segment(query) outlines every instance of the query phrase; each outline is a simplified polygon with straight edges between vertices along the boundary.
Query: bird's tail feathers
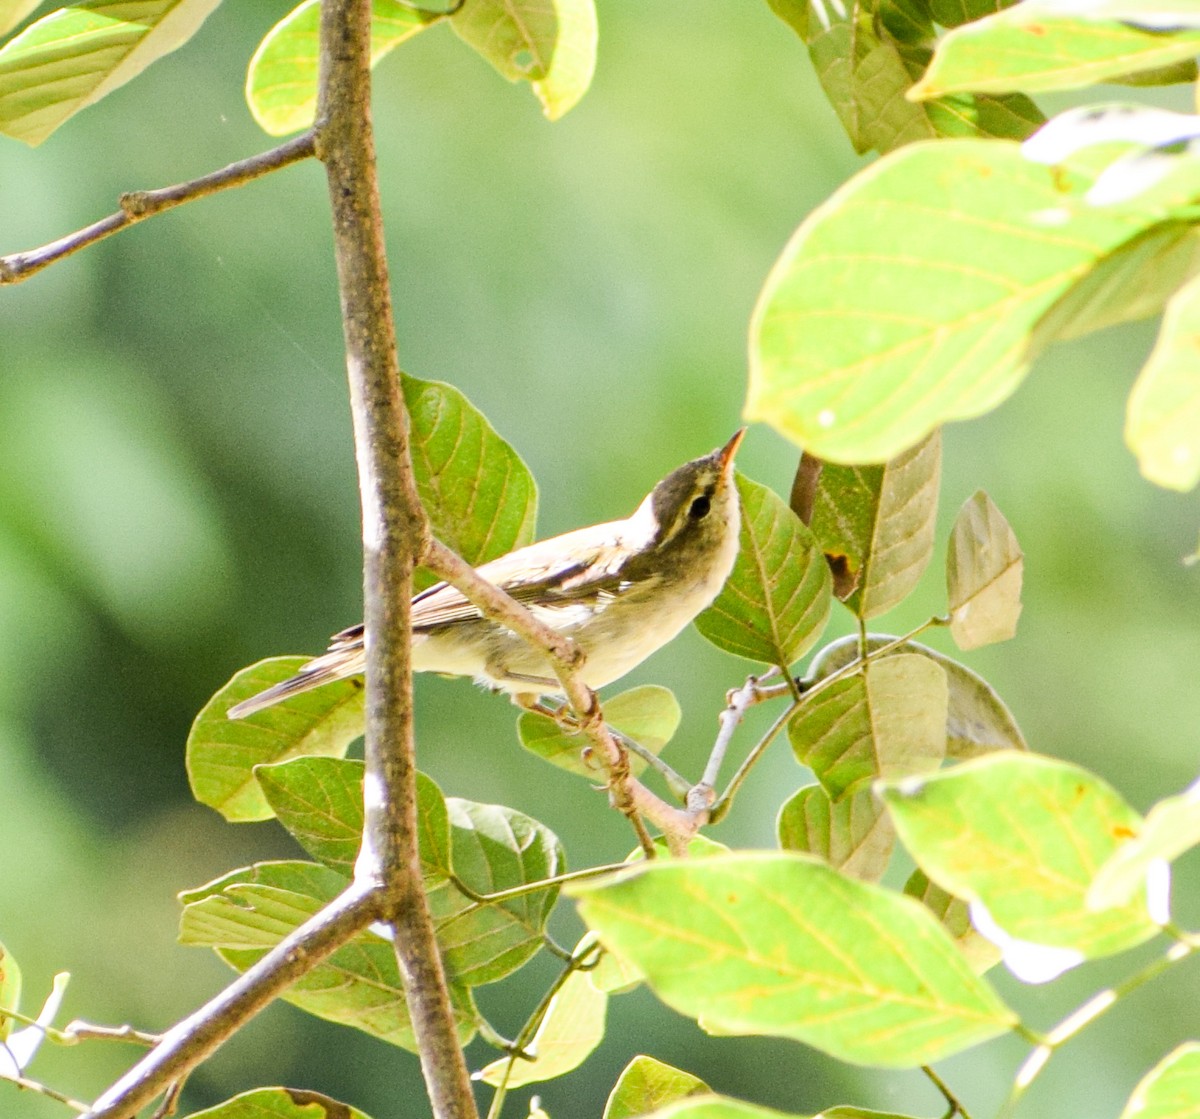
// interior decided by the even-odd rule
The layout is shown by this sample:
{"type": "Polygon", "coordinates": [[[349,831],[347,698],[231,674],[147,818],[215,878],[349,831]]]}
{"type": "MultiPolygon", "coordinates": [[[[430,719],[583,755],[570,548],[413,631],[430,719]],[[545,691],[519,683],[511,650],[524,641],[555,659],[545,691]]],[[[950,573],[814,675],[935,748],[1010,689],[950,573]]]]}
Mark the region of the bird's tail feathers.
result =
{"type": "Polygon", "coordinates": [[[297,674],[256,694],[232,706],[226,714],[229,719],[239,719],[251,715],[293,696],[360,673],[363,669],[361,643],[358,648],[341,647],[314,659],[303,666],[297,674]]]}

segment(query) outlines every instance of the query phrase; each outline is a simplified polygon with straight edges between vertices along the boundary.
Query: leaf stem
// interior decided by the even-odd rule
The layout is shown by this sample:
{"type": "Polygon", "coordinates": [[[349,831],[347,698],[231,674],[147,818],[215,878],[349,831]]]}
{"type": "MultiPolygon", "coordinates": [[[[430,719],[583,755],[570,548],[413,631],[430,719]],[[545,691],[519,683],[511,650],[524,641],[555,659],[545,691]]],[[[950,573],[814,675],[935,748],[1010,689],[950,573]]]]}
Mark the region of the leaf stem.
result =
{"type": "Polygon", "coordinates": [[[603,950],[596,940],[590,937],[580,945],[538,1003],[512,1044],[502,1080],[497,1087],[487,1114],[487,1119],[499,1119],[507,1093],[509,1077],[518,1059],[529,1060],[528,1047],[544,1019],[552,1001],[572,974],[576,971],[584,969],[590,965],[590,957],[599,955],[603,950]]]}
{"type": "Polygon", "coordinates": [[[1190,937],[1174,944],[1161,956],[1113,986],[1094,995],[1069,1014],[1045,1034],[1019,1069],[1010,1092],[996,1119],[1010,1119],[1021,1099],[1056,1051],[1131,992],[1156,978],[1197,951],[1200,946],[1190,937]]]}
{"type": "Polygon", "coordinates": [[[955,1094],[930,1065],[921,1066],[921,1070],[939,1091],[946,1101],[949,1109],[942,1119],[953,1119],[957,1115],[964,1119],[971,1119],[971,1116],[955,1094]]]}
{"type": "Polygon", "coordinates": [[[50,1087],[21,1075],[7,1076],[0,1076],[0,1080],[12,1083],[19,1089],[31,1091],[63,1104],[75,1111],[81,1113],[86,1113],[89,1109],[88,1105],[50,1087]]]}
{"type": "Polygon", "coordinates": [[[39,248],[0,257],[0,285],[21,282],[54,263],[145,219],[183,204],[231,187],[235,187],[314,155],[314,132],[310,130],[281,145],[186,182],[159,189],[127,192],[119,197],[119,210],[111,215],[39,248]]]}
{"type": "MultiPolygon", "coordinates": [[[[564,883],[595,877],[614,872],[628,867],[628,863],[613,863],[564,873],[560,875],[488,894],[479,893],[454,876],[450,879],[456,888],[471,900],[475,906],[498,903],[519,898],[545,889],[554,888],[564,883]]],[[[474,908],[463,911],[471,912],[474,908]]]]}

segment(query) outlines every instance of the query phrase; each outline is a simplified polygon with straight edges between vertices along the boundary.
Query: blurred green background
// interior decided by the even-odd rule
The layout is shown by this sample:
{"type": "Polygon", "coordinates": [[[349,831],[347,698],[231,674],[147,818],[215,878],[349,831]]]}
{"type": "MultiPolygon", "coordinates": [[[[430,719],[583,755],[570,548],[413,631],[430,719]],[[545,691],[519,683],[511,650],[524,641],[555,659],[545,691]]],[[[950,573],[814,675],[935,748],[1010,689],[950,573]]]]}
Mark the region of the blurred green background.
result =
{"type": "MultiPolygon", "coordinates": [[[[358,511],[324,182],[319,167],[307,164],[148,222],[0,294],[0,932],[25,971],[27,1010],[63,968],[74,973],[64,1016],[161,1030],[215,991],[230,974],[212,955],[175,946],[176,892],[246,862],[293,853],[275,825],[231,827],[189,798],[182,749],[193,713],[234,670],[264,655],[323,650],[327,634],[360,618],[358,511]]],[[[592,92],[562,123],[548,125],[527,88],[509,87],[443,27],[407,43],[380,68],[375,106],[401,360],[410,373],[459,385],[524,456],[541,484],[540,534],[627,514],[659,475],[725,440],[740,421],[747,319],[764,276],[795,225],[858,167],[797,39],[760,3],[602,6],[600,63],[592,92]]],[[[1050,351],[1015,398],[988,417],[947,430],[942,531],[968,494],[984,486],[1010,518],[1027,553],[1026,609],[1017,641],[967,657],[1008,699],[1034,748],[1092,766],[1141,809],[1194,779],[1200,708],[1200,570],[1179,563],[1196,546],[1197,501],[1146,485],[1121,442],[1124,397],[1154,333],[1145,323],[1050,351]]],[[[120,191],[183,180],[266,147],[241,98],[246,61],[289,0],[223,5],[193,42],[32,151],[7,141],[0,156],[0,252],[31,248],[110,212],[120,191]]],[[[642,991],[612,1001],[608,1040],[579,1073],[536,1090],[554,1119],[598,1115],[621,1066],[642,1051],[701,1075],[716,1089],[803,1114],[843,1101],[933,1116],[943,1107],[921,1075],[844,1069],[796,1043],[709,1038],[642,991]]],[[[622,857],[632,837],[596,792],[517,747],[512,708],[462,682],[422,678],[418,690],[420,763],[450,794],[515,805],[558,831],[574,867],[622,857]]],[[[426,1115],[415,1057],[277,1005],[190,1079],[184,1113],[261,1083],[321,1089],[386,1119],[426,1115]]],[[[1135,996],[1055,1059],[1022,1110],[1025,1116],[1115,1116],[1141,1073],[1195,1029],[1200,982],[1187,970],[1135,996]]],[[[685,773],[698,774],[724,693],[749,670],[689,632],[627,679],[674,687],[686,717],[668,756],[685,773]]],[[[779,742],[714,836],[730,844],[771,845],[777,805],[806,778],[779,742]]],[[[43,1049],[31,1073],[78,1097],[93,1098],[136,1054],[97,1042],[75,1050],[43,1049]]],[[[1000,1042],[942,1067],[978,1117],[995,1110],[1024,1047],[1000,1042]]],[[[1092,964],[1047,989],[999,978],[1002,993],[1042,1028],[1133,962],[1092,964]]],[[[752,429],[739,461],[743,471],[786,494],[798,452],[763,427],[752,429]]],[[[500,1028],[513,1033],[536,999],[535,967],[479,997],[500,1028]]],[[[877,627],[899,632],[942,608],[939,556],[914,599],[877,627]]],[[[62,1116],[61,1106],[0,1084],[0,1116],[62,1116]]],[[[1176,879],[1182,918],[1200,922],[1196,869],[1185,860],[1176,879]]],[[[578,926],[565,911],[558,929],[567,940],[578,926]]],[[[476,1042],[473,1068],[491,1058],[476,1042]]]]}

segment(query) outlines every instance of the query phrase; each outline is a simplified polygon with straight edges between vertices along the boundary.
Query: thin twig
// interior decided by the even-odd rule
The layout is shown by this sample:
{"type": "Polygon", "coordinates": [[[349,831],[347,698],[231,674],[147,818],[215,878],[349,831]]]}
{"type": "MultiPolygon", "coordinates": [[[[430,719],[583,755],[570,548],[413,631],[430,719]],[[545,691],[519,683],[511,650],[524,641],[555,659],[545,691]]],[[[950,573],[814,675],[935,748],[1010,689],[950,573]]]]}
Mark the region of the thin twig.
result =
{"type": "Polygon", "coordinates": [[[801,704],[794,701],[775,721],[748,755],[734,775],[725,791],[714,804],[710,813],[712,823],[718,823],[728,811],[736,794],[754,765],[758,761],[777,735],[786,725],[801,704]]]}
{"type": "Polygon", "coordinates": [[[159,1106],[154,1112],[151,1119],[166,1119],[175,1114],[185,1081],[184,1077],[169,1086],[159,1106]]]}
{"type": "Polygon", "coordinates": [[[64,1044],[71,1045],[87,1040],[105,1040],[132,1043],[152,1047],[161,1041],[161,1035],[140,1031],[129,1025],[114,1027],[97,1025],[79,1020],[74,1020],[66,1025],[61,1031],[46,1031],[49,1037],[64,1044]]]}
{"type": "Polygon", "coordinates": [[[952,1119],[956,1116],[961,1116],[961,1119],[971,1119],[970,1115],[955,1094],[930,1065],[921,1066],[921,1070],[942,1095],[948,1106],[948,1110],[943,1119],[952,1119]]]}
{"type": "Polygon", "coordinates": [[[685,845],[707,821],[707,812],[694,813],[669,805],[629,774],[624,750],[607,730],[597,698],[578,673],[584,658],[574,643],[536,619],[527,608],[478,575],[471,566],[434,537],[429,540],[420,562],[463,594],[487,616],[545,652],[579,723],[580,731],[589,737],[597,757],[609,772],[614,801],[629,816],[640,815],[662,831],[672,849],[685,845]]]}
{"type": "Polygon", "coordinates": [[[554,888],[566,883],[614,873],[627,867],[628,863],[616,863],[582,869],[488,894],[477,892],[456,877],[451,876],[451,881],[455,887],[472,901],[473,905],[463,912],[472,912],[474,908],[520,898],[545,889],[554,888]]]}
{"type": "Polygon", "coordinates": [[[591,957],[598,957],[603,950],[597,941],[592,940],[582,944],[576,955],[572,954],[566,965],[545,993],[523,1026],[509,1051],[509,1059],[501,1082],[497,1087],[486,1119],[498,1119],[507,1093],[509,1077],[518,1059],[532,1060],[527,1050],[543,1021],[554,998],[575,971],[589,969],[591,957]]]}
{"type": "Polygon", "coordinates": [[[714,790],[719,776],[719,770],[736,729],[744,719],[746,711],[761,700],[760,684],[780,672],[779,668],[773,668],[760,675],[748,677],[743,686],[728,693],[726,706],[718,716],[719,730],[700,783],[709,790],[714,790]]]}
{"type": "Polygon", "coordinates": [[[207,1004],[163,1034],[161,1042],[101,1096],[88,1113],[88,1119],[127,1119],[151,1102],[172,1083],[188,1073],[289,986],[381,916],[379,892],[355,884],[283,940],[207,1004]]]}
{"type": "Polygon", "coordinates": [[[41,247],[0,257],[0,285],[21,282],[52,264],[145,219],[185,203],[252,180],[312,156],[314,152],[314,136],[311,130],[270,150],[244,159],[190,181],[159,189],[129,192],[120,196],[118,212],[41,247]]]}
{"type": "Polygon", "coordinates": [[[366,652],[365,825],[356,878],[373,881],[382,891],[432,1113],[438,1119],[478,1119],[476,1107],[423,881],[419,856],[410,640],[412,575],[429,535],[429,523],[418,494],[409,449],[409,418],[402,398],[370,105],[371,0],[323,0],[320,15],[316,153],[325,166],[330,201],[363,523],[366,652]]]}
{"type": "Polygon", "coordinates": [[[0,1077],[0,1082],[8,1082],[14,1084],[17,1088],[31,1091],[63,1104],[80,1113],[87,1113],[88,1105],[37,1081],[32,1080],[21,1075],[7,1076],[0,1077]]]}
{"type": "Polygon", "coordinates": [[[1190,938],[1172,945],[1163,956],[1154,960],[1119,983],[1093,996],[1046,1033],[1019,1069],[1009,1094],[997,1115],[997,1119],[1010,1119],[1022,1097],[1044,1068],[1057,1049],[1076,1036],[1086,1027],[1114,1006],[1124,997],[1196,952],[1200,945],[1190,938]]]}

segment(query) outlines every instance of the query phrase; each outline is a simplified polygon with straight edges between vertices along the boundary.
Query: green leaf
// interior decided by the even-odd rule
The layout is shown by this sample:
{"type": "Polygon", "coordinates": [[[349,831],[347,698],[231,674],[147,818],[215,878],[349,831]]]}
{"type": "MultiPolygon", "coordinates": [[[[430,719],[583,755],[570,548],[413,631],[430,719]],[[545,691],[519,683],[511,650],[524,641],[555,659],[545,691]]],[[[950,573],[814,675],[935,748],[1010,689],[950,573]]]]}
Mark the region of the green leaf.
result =
{"type": "Polygon", "coordinates": [[[798,760],[811,769],[834,801],[869,786],[876,777],[902,777],[935,771],[945,756],[948,687],[945,674],[934,661],[916,654],[903,654],[874,660],[864,669],[809,694],[788,724],[788,734],[798,760]]]}
{"type": "Polygon", "coordinates": [[[609,1096],[602,1119],[635,1119],[668,1104],[692,1096],[711,1093],[709,1087],[697,1077],[645,1055],[638,1055],[626,1066],[609,1096]]]}
{"type": "Polygon", "coordinates": [[[1121,844],[1114,853],[1100,868],[1087,893],[1087,902],[1090,907],[1098,909],[1127,904],[1136,891],[1146,889],[1148,876],[1154,863],[1169,863],[1200,843],[1200,785],[1194,785],[1184,793],[1163,799],[1151,808],[1136,836],[1121,844]]]}
{"type": "Polygon", "coordinates": [[[549,120],[557,120],[576,104],[589,87],[596,62],[597,24],[593,0],[551,0],[547,4],[528,0],[471,0],[451,16],[451,24],[459,36],[509,81],[529,80],[549,120]]]}
{"type": "MultiPolygon", "coordinates": [[[[411,421],[411,451],[420,499],[429,515],[434,535],[475,567],[533,541],[537,506],[537,487],[525,463],[460,391],[446,384],[404,376],[402,386],[411,421]]],[[[434,577],[421,572],[416,587],[430,584],[434,577]]],[[[475,8],[472,2],[464,10],[475,8]]]]}
{"type": "Polygon", "coordinates": [[[930,104],[915,103],[905,95],[928,61],[934,28],[927,12],[909,4],[864,2],[846,6],[821,4],[819,18],[811,19],[794,4],[773,3],[771,7],[805,39],[816,73],[856,150],[887,152],[913,141],[953,136],[996,136],[1023,140],[1043,119],[1034,105],[1023,97],[991,98],[959,95],[930,104]]]}
{"type": "Polygon", "coordinates": [[[934,914],[953,939],[974,973],[981,975],[1001,960],[1002,955],[999,949],[975,929],[971,922],[967,904],[933,883],[919,867],[911,874],[904,887],[905,894],[919,901],[934,914]]]}
{"type": "MultiPolygon", "coordinates": [[[[1181,211],[1195,193],[1194,168],[1129,201],[1100,207],[1085,201],[1102,156],[1083,153],[1052,169],[1031,163],[1015,144],[952,140],[933,145],[916,145],[884,157],[851,180],[799,228],[767,281],[753,320],[748,418],[763,420],[816,456],[843,462],[883,461],[898,454],[944,421],[985,413],[1011,394],[1028,369],[1039,321],[1076,283],[1131,241],[1181,211]]],[[[1050,340],[1039,332],[1037,346],[1050,340]]]]}
{"type": "Polygon", "coordinates": [[[917,584],[933,553],[941,462],[941,436],[936,430],[918,445],[880,466],[846,466],[826,462],[821,468],[813,504],[812,529],[834,572],[834,593],[862,619],[874,618],[901,602],[917,584]]]}
{"type": "MultiPolygon", "coordinates": [[[[1011,712],[998,695],[984,679],[959,662],[929,647],[914,641],[905,641],[885,656],[901,653],[918,653],[936,662],[945,672],[948,684],[947,732],[947,756],[964,759],[999,749],[1029,749],[1011,712]]],[[[831,643],[819,652],[811,661],[809,677],[812,682],[818,682],[858,658],[859,640],[858,635],[849,635],[831,643]]],[[[880,634],[867,634],[867,648],[872,652],[896,639],[880,634]]]]}
{"type": "Polygon", "coordinates": [[[19,1010],[21,986],[21,972],[16,960],[0,942],[0,1043],[8,1037],[14,1021],[2,1012],[19,1010]]]}
{"type": "Polygon", "coordinates": [[[798,1116],[790,1115],[730,1098],[713,1094],[690,1098],[670,1104],[645,1116],[644,1119],[802,1119],[798,1116]]]}
{"type": "Polygon", "coordinates": [[[1200,1114],[1200,1043],[1192,1041],[1180,1045],[1155,1066],[1138,1085],[1121,1114],[1120,1119],[1196,1119],[1200,1114]]]}
{"type": "Polygon", "coordinates": [[[738,474],[737,483],[742,511],[738,556],[733,570],[713,605],[695,620],[698,631],[721,649],[749,659],[786,668],[812,646],[828,622],[831,591],[829,573],[811,532],[773,491],[738,474]]]}
{"type": "MultiPolygon", "coordinates": [[[[309,854],[323,864],[348,875],[353,871],[363,832],[363,763],[356,760],[308,756],[277,764],[257,766],[254,773],[275,816],[309,854]]],[[[450,872],[450,828],[442,791],[427,775],[417,772],[417,804],[420,852],[423,874],[428,878],[446,878],[450,872]]]]}
{"type": "MultiPolygon", "coordinates": [[[[181,920],[180,943],[213,947],[234,968],[243,972],[292,931],[311,918],[348,886],[348,878],[330,869],[303,862],[264,863],[237,871],[200,888],[180,895],[185,904],[181,920]]],[[[392,943],[374,931],[364,931],[299,980],[281,997],[318,1017],[348,1025],[415,1052],[417,1048],[392,943]]],[[[474,1034],[476,1015],[468,990],[450,975],[452,1001],[455,1007],[460,1040],[464,1045],[474,1034]]]]}
{"type": "Polygon", "coordinates": [[[947,585],[952,634],[959,647],[966,650],[1009,639],[1014,636],[1021,609],[1020,597],[1023,572],[1023,554],[1011,527],[987,494],[980,489],[960,508],[951,533],[947,554],[947,585]]]}
{"type": "Polygon", "coordinates": [[[1200,369],[1194,357],[1200,345],[1200,279],[1193,279],[1170,300],[1155,347],[1138,377],[1129,400],[1125,434],[1126,443],[1137,457],[1142,474],[1157,485],[1179,490],[1192,489],[1200,478],[1200,369]]]}
{"type": "Polygon", "coordinates": [[[503,1083],[512,1088],[556,1078],[579,1067],[604,1037],[607,997],[592,985],[587,972],[578,970],[571,973],[551,1000],[546,1014],[536,1033],[530,1048],[535,1057],[533,1061],[517,1058],[497,1060],[487,1065],[478,1076],[486,1083],[496,1087],[503,1083]]]}
{"type": "Polygon", "coordinates": [[[638,967],[661,999],[711,1032],[781,1036],[798,1039],[842,1060],[881,1067],[911,1067],[932,1062],[1005,1032],[1015,1019],[993,992],[970,972],[957,949],[930,913],[915,902],[873,885],[854,881],[814,860],[790,853],[753,852],[720,856],[693,862],[654,863],[596,883],[571,885],[581,915],[609,949],[638,967]]]}
{"type": "MultiPolygon", "coordinates": [[[[606,723],[657,755],[675,733],[683,714],[671,689],[655,685],[643,685],[604,700],[603,710],[606,723]]],[[[582,752],[590,743],[584,733],[566,734],[552,719],[526,711],[519,716],[517,724],[519,740],[527,750],[561,768],[595,781],[599,772],[582,761],[582,752]]],[[[632,752],[629,756],[630,770],[635,776],[644,771],[646,763],[632,752]]]]}
{"type": "MultiPolygon", "coordinates": [[[[460,984],[474,986],[493,982],[515,971],[539,950],[547,921],[557,899],[557,886],[493,904],[476,905],[447,881],[430,887],[428,896],[448,973],[460,984]]],[[[447,797],[446,802],[451,828],[451,853],[454,875],[476,893],[485,894],[539,882],[566,870],[561,846],[552,832],[539,822],[510,808],[447,797]]]]}
{"type": "Polygon", "coordinates": [[[895,833],[889,816],[869,788],[834,802],[819,784],[802,788],[782,805],[777,820],[777,832],[781,849],[811,854],[846,875],[865,881],[878,881],[887,869],[895,839],[895,833]]]}
{"type": "Polygon", "coordinates": [[[0,132],[34,145],[40,144],[66,120],[140,74],[148,65],[183,45],[198,29],[220,0],[79,0],[36,21],[0,49],[0,132]]]}
{"type": "Polygon", "coordinates": [[[1028,753],[1004,752],[973,760],[936,775],[889,784],[881,789],[902,841],[931,880],[971,904],[973,923],[1005,950],[1006,963],[1020,975],[1043,978],[1058,971],[1086,959],[1113,953],[1143,942],[1158,931],[1141,901],[1098,912],[1088,908],[1085,896],[1099,868],[1114,853],[1122,841],[1137,834],[1142,820],[1104,781],[1075,765],[1028,753]],[[1041,959],[1021,955],[1027,946],[1069,950],[1041,959]],[[986,926],[990,923],[1021,944],[1009,944],[986,926]]]}
{"type": "MultiPolygon", "coordinates": [[[[276,24],[262,41],[250,62],[246,82],[246,98],[254,119],[269,135],[283,135],[310,127],[314,120],[317,95],[319,0],[306,0],[276,24]]],[[[372,0],[372,15],[370,61],[372,67],[394,48],[443,17],[441,13],[403,4],[397,0],[372,0]]]]}
{"type": "Polygon", "coordinates": [[[370,1119],[366,1114],[351,1106],[312,1090],[274,1087],[256,1089],[242,1093],[213,1107],[192,1113],[187,1119],[370,1119]]]}
{"type": "Polygon", "coordinates": [[[42,0],[0,0],[0,34],[5,34],[17,26],[32,12],[39,6],[42,0]]]}
{"type": "Polygon", "coordinates": [[[186,764],[193,795],[200,802],[216,809],[229,821],[242,822],[269,819],[273,812],[254,774],[255,766],[305,755],[343,756],[351,743],[363,733],[363,688],[360,680],[340,681],[296,696],[287,704],[274,706],[243,720],[229,720],[226,713],[231,706],[293,675],[308,659],[301,657],[269,658],[236,673],[211,699],[195,718],[187,741],[186,764]]]}
{"type": "Polygon", "coordinates": [[[997,11],[1011,6],[1017,0],[930,0],[929,10],[933,20],[937,25],[948,29],[992,15],[997,11]]]}
{"type": "Polygon", "coordinates": [[[824,1110],[813,1119],[912,1119],[912,1117],[901,1115],[897,1113],[884,1113],[869,1109],[843,1105],[824,1110]]]}
{"type": "Polygon", "coordinates": [[[953,92],[998,93],[1018,90],[1029,93],[1071,89],[1107,81],[1138,71],[1156,69],[1200,54],[1200,33],[1148,31],[1121,20],[1119,15],[1109,20],[1066,11],[1058,0],[1026,0],[1014,6],[951,31],[939,42],[927,72],[909,94],[914,98],[938,97],[953,92]]]}

